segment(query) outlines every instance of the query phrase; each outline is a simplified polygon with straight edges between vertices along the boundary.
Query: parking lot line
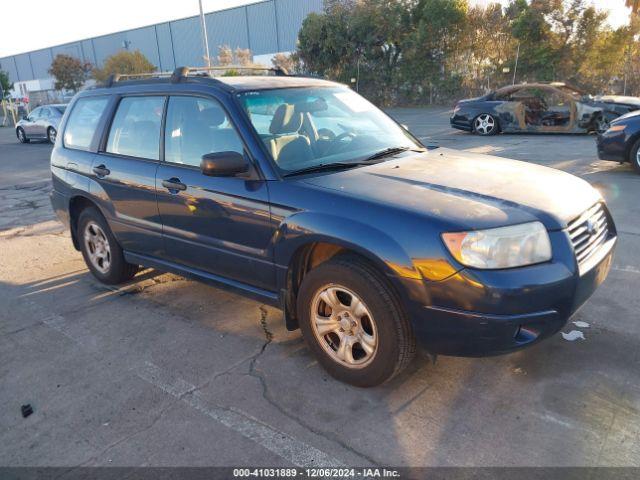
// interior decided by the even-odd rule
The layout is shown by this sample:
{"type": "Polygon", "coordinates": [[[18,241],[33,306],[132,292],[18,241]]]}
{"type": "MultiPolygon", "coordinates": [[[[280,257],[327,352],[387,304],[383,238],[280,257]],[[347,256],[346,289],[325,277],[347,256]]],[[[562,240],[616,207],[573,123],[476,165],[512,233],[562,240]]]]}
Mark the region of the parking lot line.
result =
{"type": "Polygon", "coordinates": [[[342,463],[325,453],[266,424],[242,411],[232,409],[210,406],[202,397],[195,386],[178,377],[173,377],[156,365],[150,362],[146,362],[133,370],[137,376],[204,414],[265,448],[298,467],[312,466],[333,467],[340,467],[342,463]]]}
{"type": "MultiPolygon", "coordinates": [[[[225,426],[256,443],[294,465],[298,467],[340,467],[343,463],[324,452],[271,426],[240,410],[209,405],[199,392],[198,387],[178,377],[172,375],[165,370],[150,362],[145,362],[133,366],[131,370],[136,376],[225,426]]],[[[87,351],[96,346],[86,345],[82,337],[69,332],[67,322],[64,316],[57,314],[47,316],[43,321],[44,324],[62,334],[87,351]]],[[[34,302],[26,300],[27,305],[35,311],[42,311],[42,307],[34,302]]]]}

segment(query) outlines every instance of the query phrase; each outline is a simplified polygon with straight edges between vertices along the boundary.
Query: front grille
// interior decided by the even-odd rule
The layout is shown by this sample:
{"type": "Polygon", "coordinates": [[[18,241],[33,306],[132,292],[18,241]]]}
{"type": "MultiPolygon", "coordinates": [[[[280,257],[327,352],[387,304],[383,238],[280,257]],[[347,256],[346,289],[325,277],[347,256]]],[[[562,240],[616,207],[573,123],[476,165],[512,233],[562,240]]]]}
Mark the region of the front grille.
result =
{"type": "Polygon", "coordinates": [[[589,258],[600,246],[606,242],[609,230],[607,215],[603,207],[602,203],[598,203],[569,224],[568,231],[574,250],[579,265],[589,258]]]}

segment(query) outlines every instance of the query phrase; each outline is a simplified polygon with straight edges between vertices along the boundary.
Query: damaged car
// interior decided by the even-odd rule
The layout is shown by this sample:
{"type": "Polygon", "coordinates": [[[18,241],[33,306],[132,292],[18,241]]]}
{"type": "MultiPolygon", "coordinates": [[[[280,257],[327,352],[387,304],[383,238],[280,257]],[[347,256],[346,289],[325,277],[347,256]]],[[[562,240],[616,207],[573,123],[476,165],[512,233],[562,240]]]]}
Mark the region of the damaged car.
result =
{"type": "Polygon", "coordinates": [[[500,132],[509,133],[517,132],[536,133],[601,133],[607,130],[611,121],[624,114],[640,109],[640,98],[620,96],[608,96],[594,97],[576,87],[564,83],[554,82],[552,83],[536,83],[507,86],[477,98],[461,100],[456,105],[450,119],[451,127],[485,136],[496,134],[500,132]]]}

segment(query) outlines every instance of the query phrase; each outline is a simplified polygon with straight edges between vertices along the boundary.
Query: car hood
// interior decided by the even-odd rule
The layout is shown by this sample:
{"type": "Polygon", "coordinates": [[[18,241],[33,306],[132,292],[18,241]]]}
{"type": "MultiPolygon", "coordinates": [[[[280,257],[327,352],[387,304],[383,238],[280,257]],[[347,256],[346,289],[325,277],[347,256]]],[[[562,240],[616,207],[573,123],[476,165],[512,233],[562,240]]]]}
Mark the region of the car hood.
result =
{"type": "Polygon", "coordinates": [[[640,98],[628,96],[609,95],[607,96],[603,96],[595,97],[595,100],[598,101],[607,103],[620,104],[626,105],[633,106],[640,108],[640,98]]]}
{"type": "Polygon", "coordinates": [[[611,121],[611,124],[617,124],[625,120],[640,116],[640,110],[637,110],[630,112],[620,116],[616,118],[611,121]]]}
{"type": "Polygon", "coordinates": [[[586,182],[572,175],[555,169],[519,161],[443,148],[426,152],[405,154],[385,162],[335,173],[307,178],[303,181],[318,187],[330,189],[387,207],[398,208],[440,221],[444,228],[471,229],[488,228],[539,220],[550,230],[565,228],[569,222],[577,217],[601,198],[600,194],[586,182]]]}

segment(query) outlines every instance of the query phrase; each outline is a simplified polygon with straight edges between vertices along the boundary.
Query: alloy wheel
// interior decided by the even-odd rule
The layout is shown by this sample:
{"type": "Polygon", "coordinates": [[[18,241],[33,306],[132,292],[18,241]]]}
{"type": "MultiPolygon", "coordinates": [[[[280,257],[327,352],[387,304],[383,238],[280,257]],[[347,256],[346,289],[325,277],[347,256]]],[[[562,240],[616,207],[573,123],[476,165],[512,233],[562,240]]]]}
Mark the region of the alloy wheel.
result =
{"type": "Polygon", "coordinates": [[[18,129],[17,133],[19,141],[24,144],[26,139],[24,131],[22,129],[18,129]]]}
{"type": "Polygon", "coordinates": [[[51,144],[55,144],[56,139],[57,135],[57,131],[53,128],[49,128],[48,133],[48,139],[51,144]]]}
{"type": "Polygon", "coordinates": [[[316,292],[312,302],[311,319],[312,329],[316,339],[330,357],[336,362],[353,369],[362,368],[369,364],[375,356],[378,348],[378,333],[374,319],[368,308],[359,296],[345,287],[334,284],[323,287],[316,292]]]}
{"type": "Polygon", "coordinates": [[[488,135],[492,133],[496,127],[495,119],[491,115],[487,114],[480,114],[476,119],[474,123],[474,127],[475,131],[482,135],[488,135]]]}
{"type": "Polygon", "coordinates": [[[100,226],[94,222],[90,222],[85,226],[84,237],[85,246],[91,264],[101,273],[106,274],[109,270],[111,263],[111,249],[108,239],[100,226]]]}

